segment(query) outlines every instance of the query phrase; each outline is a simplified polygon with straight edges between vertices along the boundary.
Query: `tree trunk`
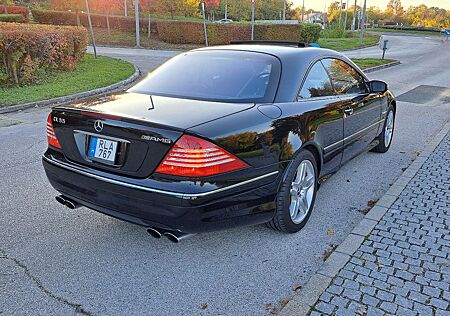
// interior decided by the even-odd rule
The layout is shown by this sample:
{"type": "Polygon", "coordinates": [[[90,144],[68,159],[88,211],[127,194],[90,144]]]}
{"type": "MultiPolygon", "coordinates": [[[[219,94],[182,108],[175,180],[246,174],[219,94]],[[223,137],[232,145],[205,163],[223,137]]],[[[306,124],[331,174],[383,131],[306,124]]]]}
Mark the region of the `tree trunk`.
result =
{"type": "Polygon", "coordinates": [[[106,16],[107,28],[109,37],[111,34],[110,26],[109,17],[109,13],[107,13],[106,16]]]}
{"type": "Polygon", "coordinates": [[[80,16],[79,15],[79,11],[77,10],[76,12],[77,26],[81,26],[80,16]]]}
{"type": "Polygon", "coordinates": [[[149,13],[148,18],[148,39],[150,39],[151,33],[151,18],[149,13]]]}

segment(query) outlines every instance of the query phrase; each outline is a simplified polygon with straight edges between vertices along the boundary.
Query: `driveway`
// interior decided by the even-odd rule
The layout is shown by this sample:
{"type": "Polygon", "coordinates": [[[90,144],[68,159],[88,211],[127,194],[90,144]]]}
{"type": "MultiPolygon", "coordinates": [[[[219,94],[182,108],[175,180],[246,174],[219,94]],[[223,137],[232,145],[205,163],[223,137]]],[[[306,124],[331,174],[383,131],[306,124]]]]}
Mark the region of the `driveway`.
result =
{"type": "MultiPolygon", "coordinates": [[[[37,109],[0,116],[0,184],[0,314],[68,314],[79,313],[87,315],[263,315],[282,300],[293,295],[293,288],[305,283],[323,262],[323,256],[333,245],[337,245],[348,235],[364,215],[358,210],[366,208],[368,200],[377,200],[388,188],[450,117],[450,105],[446,96],[450,89],[450,44],[431,39],[395,36],[401,45],[401,52],[389,51],[387,57],[394,58],[398,55],[403,65],[369,74],[373,77],[388,81],[394,93],[411,102],[399,102],[395,134],[391,150],[385,154],[366,153],[354,159],[322,185],[310,221],[302,231],[294,235],[284,235],[261,226],[241,228],[196,236],[175,245],[165,239],[154,240],[141,228],[83,208],[71,212],[54,201],[55,192],[48,183],[39,160],[46,147],[45,122],[49,109],[37,109]]],[[[99,48],[99,53],[132,61],[147,72],[177,52],[168,52],[128,49],[99,48]]],[[[362,56],[373,53],[373,48],[346,54],[362,56]]]]}

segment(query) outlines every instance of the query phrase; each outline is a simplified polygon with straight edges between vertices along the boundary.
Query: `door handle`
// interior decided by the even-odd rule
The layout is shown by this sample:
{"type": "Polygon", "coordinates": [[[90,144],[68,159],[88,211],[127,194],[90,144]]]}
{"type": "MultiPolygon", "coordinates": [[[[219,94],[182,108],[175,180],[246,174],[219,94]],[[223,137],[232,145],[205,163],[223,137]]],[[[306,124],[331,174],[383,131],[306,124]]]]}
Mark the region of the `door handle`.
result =
{"type": "Polygon", "coordinates": [[[353,114],[354,112],[353,108],[346,108],[345,110],[344,108],[344,113],[349,116],[353,114]]]}

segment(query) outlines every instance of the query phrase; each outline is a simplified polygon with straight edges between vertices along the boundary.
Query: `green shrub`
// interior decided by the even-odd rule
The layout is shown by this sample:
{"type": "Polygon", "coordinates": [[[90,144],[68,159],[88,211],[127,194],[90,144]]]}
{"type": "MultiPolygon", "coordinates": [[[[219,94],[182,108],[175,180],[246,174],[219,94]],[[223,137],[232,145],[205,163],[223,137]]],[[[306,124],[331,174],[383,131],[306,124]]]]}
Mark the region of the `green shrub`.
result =
{"type": "Polygon", "coordinates": [[[326,29],[322,30],[320,33],[320,37],[323,38],[343,38],[347,37],[348,33],[348,32],[345,31],[343,27],[338,26],[340,25],[333,24],[335,25],[331,25],[326,29]]]}
{"type": "Polygon", "coordinates": [[[29,11],[28,7],[22,6],[15,6],[1,5],[0,3],[0,13],[9,14],[19,14],[23,16],[23,22],[28,23],[29,21],[29,11]]]}
{"type": "Polygon", "coordinates": [[[78,61],[84,56],[88,42],[88,35],[86,30],[81,27],[77,27],[24,24],[10,23],[0,23],[0,58],[3,62],[0,63],[0,77],[3,77],[2,82],[16,84],[27,84],[35,82],[39,80],[39,76],[51,70],[65,70],[70,71],[74,69],[78,61]]]}
{"type": "Polygon", "coordinates": [[[307,43],[310,43],[317,42],[320,37],[321,32],[322,30],[322,26],[318,24],[306,23],[304,23],[302,28],[301,31],[301,39],[307,43]]]}
{"type": "Polygon", "coordinates": [[[23,23],[24,21],[23,16],[19,14],[0,14],[0,22],[8,22],[23,23]]]}

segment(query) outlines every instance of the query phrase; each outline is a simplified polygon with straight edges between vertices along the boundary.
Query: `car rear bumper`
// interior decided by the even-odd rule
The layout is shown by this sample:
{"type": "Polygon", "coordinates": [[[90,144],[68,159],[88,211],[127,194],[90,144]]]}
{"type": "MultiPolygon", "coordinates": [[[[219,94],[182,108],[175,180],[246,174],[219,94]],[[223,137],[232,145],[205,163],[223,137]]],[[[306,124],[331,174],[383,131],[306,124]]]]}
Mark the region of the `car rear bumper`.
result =
{"type": "Polygon", "coordinates": [[[275,209],[275,199],[281,173],[275,171],[225,187],[207,191],[192,192],[192,187],[188,193],[165,190],[124,182],[114,177],[108,177],[93,170],[83,169],[56,159],[51,155],[46,154],[43,158],[43,163],[46,174],[52,186],[63,195],[77,202],[82,205],[97,211],[138,225],[169,230],[177,230],[184,233],[198,233],[267,222],[273,217],[275,209]]]}

